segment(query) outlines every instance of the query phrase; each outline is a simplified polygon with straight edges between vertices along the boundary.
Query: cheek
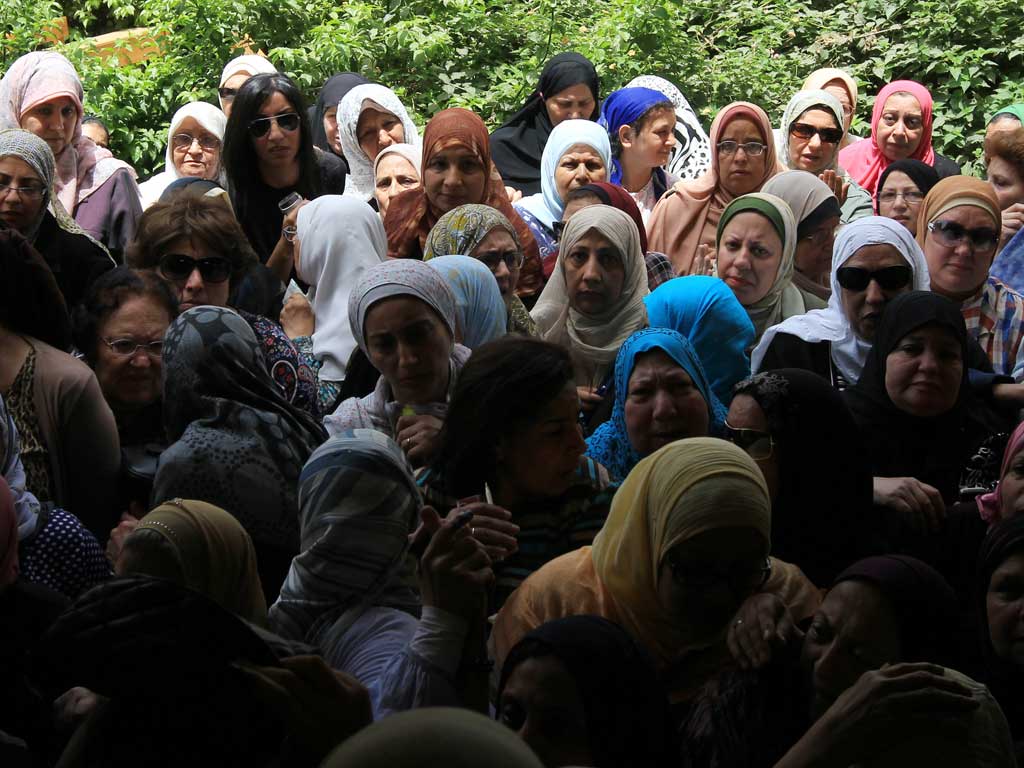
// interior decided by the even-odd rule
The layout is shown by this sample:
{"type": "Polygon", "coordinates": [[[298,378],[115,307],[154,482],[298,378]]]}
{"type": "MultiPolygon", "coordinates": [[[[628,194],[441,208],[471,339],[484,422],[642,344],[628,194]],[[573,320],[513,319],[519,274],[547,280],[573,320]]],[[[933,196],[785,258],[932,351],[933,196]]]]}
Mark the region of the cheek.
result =
{"type": "Polygon", "coordinates": [[[642,454],[646,452],[646,427],[650,424],[651,410],[649,406],[632,402],[627,400],[624,407],[624,419],[628,438],[633,448],[642,454]]]}
{"type": "Polygon", "coordinates": [[[478,201],[483,201],[486,182],[486,175],[482,172],[475,172],[464,177],[466,186],[471,198],[478,201]]]}

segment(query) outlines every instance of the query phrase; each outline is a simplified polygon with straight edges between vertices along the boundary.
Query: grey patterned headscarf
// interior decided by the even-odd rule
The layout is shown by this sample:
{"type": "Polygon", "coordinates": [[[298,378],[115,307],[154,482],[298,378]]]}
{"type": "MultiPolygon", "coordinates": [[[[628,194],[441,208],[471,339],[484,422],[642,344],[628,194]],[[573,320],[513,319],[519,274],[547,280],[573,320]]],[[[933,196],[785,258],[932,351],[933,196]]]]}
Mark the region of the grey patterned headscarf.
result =
{"type": "Polygon", "coordinates": [[[12,416],[6,406],[4,400],[0,396],[0,472],[10,488],[13,497],[18,528],[19,541],[24,542],[35,533],[38,526],[40,510],[40,501],[26,488],[26,475],[20,455],[20,445],[19,436],[12,416]]]}

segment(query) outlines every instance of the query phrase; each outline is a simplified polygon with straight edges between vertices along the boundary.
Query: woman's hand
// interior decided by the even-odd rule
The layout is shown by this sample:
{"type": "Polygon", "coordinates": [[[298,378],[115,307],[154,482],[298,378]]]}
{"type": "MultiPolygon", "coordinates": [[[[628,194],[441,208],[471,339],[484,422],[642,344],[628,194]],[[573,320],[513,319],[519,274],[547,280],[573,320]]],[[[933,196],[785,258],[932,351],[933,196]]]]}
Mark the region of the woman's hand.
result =
{"type": "Polygon", "coordinates": [[[109,538],[105,549],[107,558],[113,567],[115,566],[119,558],[126,539],[139,525],[139,520],[129,512],[123,513],[117,526],[111,530],[109,538]]]}
{"type": "Polygon", "coordinates": [[[53,716],[57,729],[62,732],[68,732],[73,731],[90,716],[97,706],[107,699],[84,687],[73,687],[64,693],[55,700],[53,706],[53,716]]]}
{"type": "Polygon", "coordinates": [[[300,293],[293,293],[283,305],[280,315],[280,323],[287,336],[292,339],[302,336],[311,336],[315,330],[315,317],[310,303],[306,297],[300,293]]]}
{"type": "Polygon", "coordinates": [[[598,394],[594,389],[587,387],[576,387],[580,403],[580,407],[584,412],[589,413],[598,407],[603,402],[604,397],[598,394]]]}
{"type": "Polygon", "coordinates": [[[440,431],[443,426],[443,421],[436,417],[424,414],[402,415],[396,425],[397,439],[398,443],[414,467],[424,466],[433,459],[440,447],[440,431]]]}
{"type": "Polygon", "coordinates": [[[1001,213],[1002,226],[1001,224],[1000,250],[1004,247],[1024,225],[1024,204],[1020,203],[1015,203],[1001,213]]]}
{"type": "Polygon", "coordinates": [[[499,506],[482,502],[475,502],[457,507],[449,513],[447,520],[453,520],[460,514],[469,510],[473,515],[468,524],[470,535],[484,546],[485,551],[493,563],[506,559],[518,550],[517,535],[520,529],[512,520],[511,512],[499,506]]]}
{"type": "Polygon", "coordinates": [[[902,515],[914,531],[918,533],[936,532],[940,530],[946,516],[945,504],[939,491],[931,486],[911,477],[886,478],[882,477],[875,477],[873,487],[874,504],[892,509],[902,515]]]}
{"type": "Polygon", "coordinates": [[[471,509],[458,509],[443,522],[432,507],[424,507],[420,513],[422,525],[431,538],[420,560],[420,584],[422,603],[462,617],[471,623],[476,619],[484,592],[494,579],[491,563],[483,544],[470,535],[470,522],[474,515],[471,509]]]}
{"type": "Polygon", "coordinates": [[[287,284],[290,278],[293,267],[297,267],[295,260],[295,252],[293,240],[288,238],[293,235],[285,235],[295,231],[298,213],[308,201],[303,201],[290,210],[283,218],[281,234],[265,266],[283,283],[287,284]]]}
{"type": "Polygon", "coordinates": [[[714,276],[716,273],[716,253],[712,246],[703,243],[698,245],[696,253],[689,270],[688,275],[701,275],[714,276]]]}
{"type": "Polygon", "coordinates": [[[818,176],[833,192],[841,207],[846,201],[849,188],[849,183],[845,183],[843,177],[838,174],[833,170],[826,170],[818,176]]]}
{"type": "Polygon", "coordinates": [[[505,191],[511,204],[522,199],[523,195],[522,191],[516,189],[512,187],[505,186],[505,191]]]}
{"type": "Polygon", "coordinates": [[[794,624],[789,609],[775,594],[760,593],[752,596],[743,603],[731,622],[727,634],[727,646],[740,667],[744,669],[760,669],[770,663],[776,654],[795,644],[802,643],[803,634],[794,624]]]}

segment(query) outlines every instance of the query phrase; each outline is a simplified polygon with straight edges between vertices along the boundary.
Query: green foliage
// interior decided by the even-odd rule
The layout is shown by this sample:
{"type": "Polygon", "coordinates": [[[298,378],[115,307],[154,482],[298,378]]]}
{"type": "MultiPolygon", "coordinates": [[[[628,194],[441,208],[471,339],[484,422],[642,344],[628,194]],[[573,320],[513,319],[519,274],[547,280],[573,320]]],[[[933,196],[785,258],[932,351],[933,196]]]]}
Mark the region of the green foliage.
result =
{"type": "MultiPolygon", "coordinates": [[[[763,0],[689,0],[545,0],[531,3],[494,0],[117,0],[86,0],[72,4],[72,40],[60,48],[77,66],[87,89],[87,109],[110,121],[114,150],[137,166],[142,177],[162,166],[166,122],[175,109],[193,98],[216,102],[215,89],[221,66],[234,55],[237,41],[248,40],[294,78],[312,100],[323,81],[334,72],[352,70],[394,87],[421,124],[440,108],[457,105],[472,108],[495,126],[529,94],[546,59],[560,50],[578,50],[597,63],[605,93],[640,74],[659,74],[677,83],[708,124],[719,107],[738,98],[759,103],[777,120],[786,101],[810,71],[824,65],[850,69],[863,88],[853,130],[866,134],[873,92],[897,77],[921,80],[936,98],[935,142],[938,150],[976,173],[986,118],[999,106],[1024,99],[1024,37],[1019,30],[1019,4],[1006,0],[855,0],[842,4],[813,0],[802,4],[763,0]],[[104,31],[111,23],[121,27],[150,26],[162,42],[163,55],[137,65],[121,66],[92,57],[85,36],[104,31]]],[[[60,3],[43,0],[4,0],[0,12],[0,68],[37,46],[47,20],[60,15],[60,3]]]]}

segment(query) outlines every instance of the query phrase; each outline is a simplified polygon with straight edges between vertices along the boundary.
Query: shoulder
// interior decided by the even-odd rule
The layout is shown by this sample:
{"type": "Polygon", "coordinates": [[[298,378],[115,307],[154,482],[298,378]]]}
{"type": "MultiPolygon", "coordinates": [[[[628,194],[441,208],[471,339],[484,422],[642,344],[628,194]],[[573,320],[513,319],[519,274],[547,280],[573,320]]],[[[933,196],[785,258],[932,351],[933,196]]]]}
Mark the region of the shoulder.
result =
{"type": "Polygon", "coordinates": [[[95,381],[95,375],[90,367],[73,356],[31,337],[29,341],[35,350],[37,371],[47,377],[59,378],[62,384],[76,388],[83,388],[95,381]]]}

